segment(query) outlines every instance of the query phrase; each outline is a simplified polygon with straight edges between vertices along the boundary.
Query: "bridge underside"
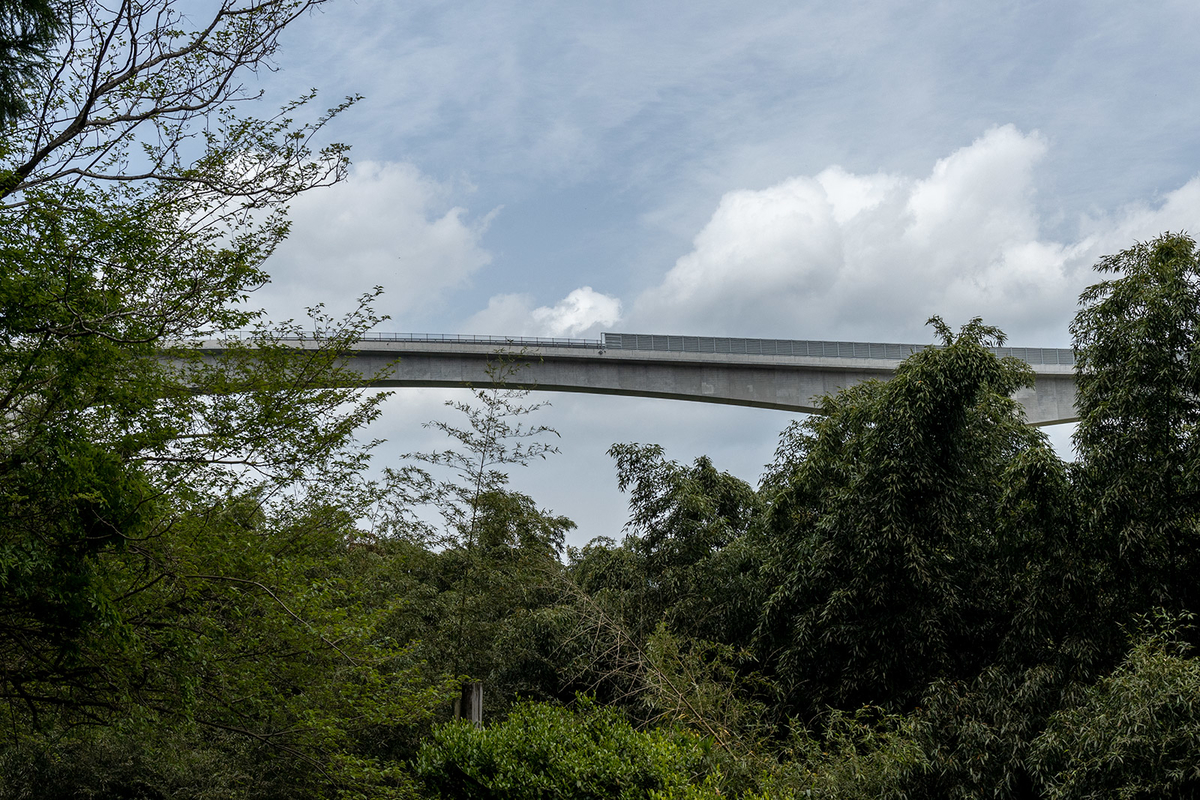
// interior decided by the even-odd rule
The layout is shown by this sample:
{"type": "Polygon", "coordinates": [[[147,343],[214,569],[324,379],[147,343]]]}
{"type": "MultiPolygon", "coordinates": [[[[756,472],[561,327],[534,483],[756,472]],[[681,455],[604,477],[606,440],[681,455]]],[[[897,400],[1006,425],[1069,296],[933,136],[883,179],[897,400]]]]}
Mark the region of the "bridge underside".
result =
{"type": "MultiPolygon", "coordinates": [[[[545,391],[577,392],[706,402],[815,413],[819,397],[866,380],[890,378],[898,362],[894,360],[853,358],[815,358],[545,347],[524,349],[511,357],[523,365],[511,383],[545,391]]],[[[489,362],[495,360],[496,346],[426,342],[361,342],[345,363],[373,387],[455,387],[491,385],[494,373],[489,372],[489,362]]],[[[1030,425],[1049,425],[1076,420],[1074,376],[1070,366],[1037,366],[1036,386],[1018,393],[1015,398],[1024,406],[1030,425]]]]}

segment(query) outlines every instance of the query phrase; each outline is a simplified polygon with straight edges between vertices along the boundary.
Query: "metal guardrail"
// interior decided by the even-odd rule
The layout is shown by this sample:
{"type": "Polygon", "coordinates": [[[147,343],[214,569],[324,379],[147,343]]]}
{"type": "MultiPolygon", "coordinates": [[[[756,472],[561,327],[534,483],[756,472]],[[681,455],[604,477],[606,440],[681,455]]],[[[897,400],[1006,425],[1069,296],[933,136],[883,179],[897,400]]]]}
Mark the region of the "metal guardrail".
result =
{"type": "MultiPolygon", "coordinates": [[[[367,332],[359,338],[363,341],[451,343],[456,344],[483,344],[499,347],[539,347],[628,350],[692,353],[706,353],[873,359],[899,361],[916,352],[940,345],[849,342],[813,340],[792,340],[631,334],[603,332],[600,339],[583,339],[512,336],[408,333],[367,332]]],[[[1074,353],[1071,349],[1053,348],[993,347],[987,349],[1002,357],[1011,356],[1034,365],[1074,365],[1074,353]]],[[[320,338],[319,334],[300,337],[282,337],[286,340],[320,338]]],[[[236,336],[249,335],[237,331],[236,336]]]]}
{"type": "Polygon", "coordinates": [[[990,347],[989,350],[1001,357],[1014,357],[1033,365],[1056,365],[1073,366],[1075,362],[1075,355],[1073,350],[1069,348],[1030,348],[1008,347],[990,347]]]}
{"type": "MultiPolygon", "coordinates": [[[[513,336],[445,334],[409,333],[396,333],[369,331],[359,337],[360,341],[456,343],[493,345],[498,347],[513,346],[552,347],[562,347],[584,349],[600,349],[604,346],[601,339],[583,339],[513,336]]],[[[321,341],[324,337],[320,331],[274,337],[282,341],[321,341]]],[[[248,339],[257,334],[252,331],[230,331],[221,335],[237,339],[248,339]]]]}
{"type": "Polygon", "coordinates": [[[604,347],[603,339],[581,339],[514,336],[441,334],[414,334],[367,332],[360,339],[368,341],[435,342],[452,343],[485,344],[504,346],[562,347],[585,349],[599,349],[604,347]]]}
{"type": "Polygon", "coordinates": [[[614,349],[680,352],[846,358],[871,358],[889,360],[902,360],[914,352],[924,349],[925,345],[917,345],[801,340],[787,340],[604,333],[603,338],[606,348],[614,349]]]}
{"type": "MultiPolygon", "coordinates": [[[[643,350],[677,352],[716,353],[895,360],[902,360],[911,354],[935,345],[796,340],[730,338],[607,333],[601,334],[605,349],[643,350]]],[[[1074,365],[1074,353],[1071,349],[1042,348],[993,347],[988,349],[1001,357],[1012,356],[1031,364],[1049,364],[1074,365]]]]}

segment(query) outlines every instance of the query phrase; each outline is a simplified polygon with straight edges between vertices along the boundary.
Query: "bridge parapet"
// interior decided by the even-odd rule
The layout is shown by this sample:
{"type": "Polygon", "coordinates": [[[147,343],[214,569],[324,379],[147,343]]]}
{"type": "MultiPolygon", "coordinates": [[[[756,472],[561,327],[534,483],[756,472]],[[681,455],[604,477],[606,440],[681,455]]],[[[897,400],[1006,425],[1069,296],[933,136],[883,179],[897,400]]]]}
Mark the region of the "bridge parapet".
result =
{"type": "MultiPolygon", "coordinates": [[[[856,358],[886,360],[902,360],[914,353],[937,345],[801,340],[760,339],[608,333],[604,332],[601,341],[605,349],[623,349],[680,352],[777,355],[834,358],[856,358]]],[[[1002,357],[1011,356],[1035,365],[1074,365],[1074,350],[1057,348],[992,347],[988,349],[1002,357]]]]}
{"type": "MultiPolygon", "coordinates": [[[[393,342],[485,345],[500,348],[557,348],[749,355],[791,356],[810,358],[845,358],[900,361],[921,350],[942,347],[935,344],[919,344],[718,337],[602,332],[599,339],[485,335],[381,332],[371,331],[360,336],[361,342],[393,342]]],[[[1034,365],[1074,366],[1074,351],[1068,348],[1006,347],[987,348],[1000,357],[1014,357],[1034,365]]]]}

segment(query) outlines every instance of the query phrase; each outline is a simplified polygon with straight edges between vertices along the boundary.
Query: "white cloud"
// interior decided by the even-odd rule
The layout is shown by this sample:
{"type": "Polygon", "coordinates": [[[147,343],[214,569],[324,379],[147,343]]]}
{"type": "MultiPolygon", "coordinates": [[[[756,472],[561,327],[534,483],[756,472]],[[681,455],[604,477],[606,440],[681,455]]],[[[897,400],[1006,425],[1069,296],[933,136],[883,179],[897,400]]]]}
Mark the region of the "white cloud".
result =
{"type": "Polygon", "coordinates": [[[970,247],[986,249],[1001,247],[1016,238],[1028,238],[1037,236],[1037,222],[1031,206],[1033,167],[1046,153],[1046,144],[1037,133],[1023,135],[1011,125],[991,129],[981,138],[936,163],[929,178],[918,181],[908,189],[907,210],[911,218],[905,235],[921,245],[950,240],[958,244],[966,244],[956,233],[970,231],[970,247]]]}
{"type": "Polygon", "coordinates": [[[816,176],[816,181],[825,192],[835,222],[839,225],[843,225],[860,213],[874,208],[880,205],[897,183],[897,179],[882,173],[865,177],[852,175],[836,165],[826,169],[816,176]]]}
{"type": "Polygon", "coordinates": [[[1145,241],[1165,231],[1186,231],[1194,235],[1200,234],[1200,176],[1196,176],[1178,189],[1166,194],[1158,204],[1140,203],[1130,204],[1112,214],[1085,217],[1081,227],[1084,238],[1093,248],[1107,254],[1128,247],[1136,241],[1145,241]]]}
{"type": "Polygon", "coordinates": [[[291,234],[266,265],[274,281],[255,298],[274,318],[303,317],[305,307],[325,300],[334,311],[345,311],[349,300],[379,284],[387,290],[380,310],[396,315],[411,313],[437,302],[443,291],[464,284],[472,274],[491,261],[479,241],[493,215],[472,221],[463,207],[451,205],[452,188],[427,177],[410,164],[363,162],[355,165],[348,179],[336,186],[311,192],[298,198],[290,208],[291,234]]]}
{"type": "Polygon", "coordinates": [[[495,295],[489,299],[488,306],[470,317],[461,328],[465,333],[472,334],[512,336],[537,335],[531,314],[533,307],[533,300],[530,295],[513,293],[495,295]]]}
{"type": "Polygon", "coordinates": [[[589,285],[574,290],[552,307],[539,307],[530,314],[544,335],[554,337],[578,337],[597,328],[610,328],[621,319],[621,302],[616,298],[594,291],[589,285]]]}
{"type": "Polygon", "coordinates": [[[600,330],[614,327],[621,319],[621,301],[617,298],[596,291],[588,285],[574,290],[554,305],[534,308],[532,297],[524,294],[502,294],[491,297],[487,308],[473,315],[467,322],[468,331],[495,333],[502,335],[521,335],[551,337],[587,338],[597,336],[600,330]]]}
{"type": "Polygon", "coordinates": [[[1182,230],[1200,219],[1200,177],[1164,197],[1159,204],[1131,206],[1107,217],[1082,218],[1077,241],[1046,240],[1035,195],[1035,169],[1049,149],[1039,133],[1023,133],[1010,125],[991,129],[973,143],[938,161],[925,178],[880,174],[859,176],[834,166],[813,177],[793,177],[763,190],[740,190],[727,193],[693,243],[693,250],[679,259],[661,282],[638,297],[623,327],[648,331],[729,335],[864,339],[930,338],[922,326],[929,315],[941,314],[954,325],[976,315],[1000,326],[1021,343],[1066,344],[1065,333],[1080,290],[1094,279],[1090,267],[1099,257],[1166,230],[1182,230]]]}
{"type": "Polygon", "coordinates": [[[643,328],[648,324],[658,331],[666,323],[699,321],[715,313],[718,322],[757,317],[755,306],[762,297],[816,295],[829,290],[845,258],[832,204],[818,180],[798,177],[761,191],[742,190],[726,193],[706,227],[696,237],[693,251],[679,260],[661,284],[639,297],[633,314],[643,328]]]}

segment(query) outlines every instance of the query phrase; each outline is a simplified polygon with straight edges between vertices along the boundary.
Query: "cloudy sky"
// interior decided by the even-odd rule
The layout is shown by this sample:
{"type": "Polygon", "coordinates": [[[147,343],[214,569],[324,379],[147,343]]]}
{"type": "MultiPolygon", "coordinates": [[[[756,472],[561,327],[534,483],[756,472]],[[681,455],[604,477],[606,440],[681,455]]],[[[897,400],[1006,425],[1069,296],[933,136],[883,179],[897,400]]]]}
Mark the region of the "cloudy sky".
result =
{"type": "MultiPolygon", "coordinates": [[[[290,31],[264,87],[271,103],[316,87],[329,105],[352,93],[365,98],[332,124],[330,138],[351,144],[355,163],[349,181],[300,199],[292,208],[293,236],[267,265],[275,280],[257,298],[275,318],[299,317],[315,301],[344,311],[358,294],[380,283],[390,331],[593,337],[602,331],[914,342],[932,340],[924,320],[938,313],[954,326],[976,315],[1003,328],[1014,345],[1067,346],[1069,322],[1096,258],[1162,232],[1200,228],[1200,47],[1200,6],[1192,2],[767,2],[415,2],[334,0],[290,31]]],[[[580,524],[576,544],[596,535],[619,536],[625,509],[605,449],[617,441],[659,442],[679,461],[709,453],[718,465],[754,483],[790,416],[779,412],[558,394],[541,419],[560,430],[562,455],[513,476],[517,486],[580,524]]],[[[439,445],[419,424],[443,416],[446,391],[397,392],[372,434],[389,439],[376,460],[385,464],[407,450],[439,445]]],[[[1065,449],[1069,432],[1053,432],[1065,449]]]]}

